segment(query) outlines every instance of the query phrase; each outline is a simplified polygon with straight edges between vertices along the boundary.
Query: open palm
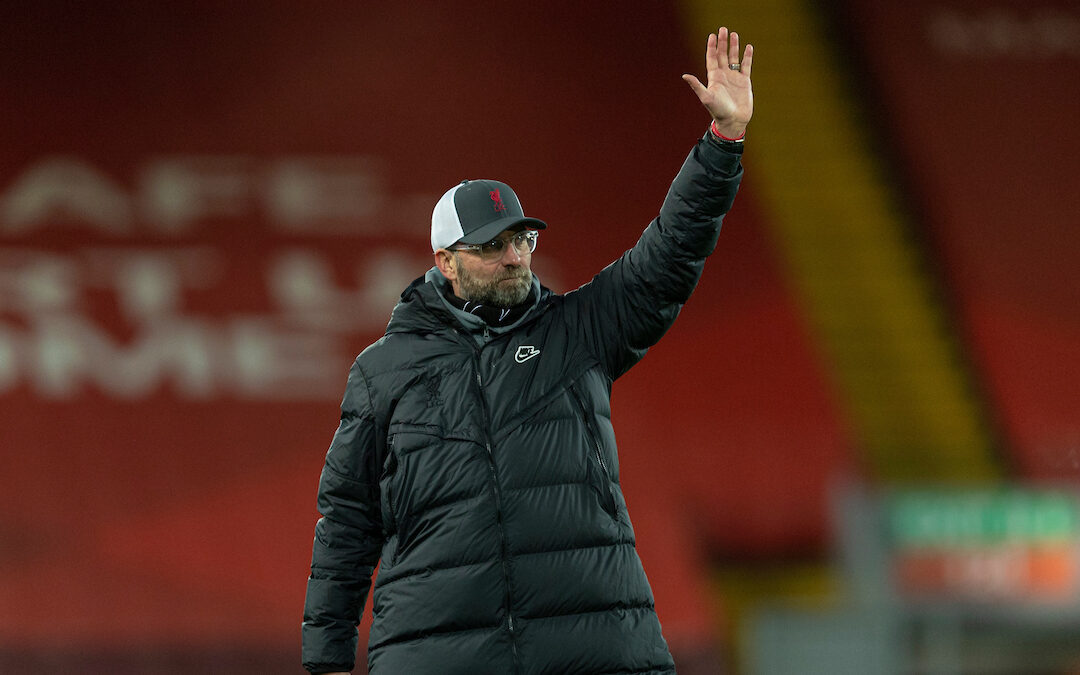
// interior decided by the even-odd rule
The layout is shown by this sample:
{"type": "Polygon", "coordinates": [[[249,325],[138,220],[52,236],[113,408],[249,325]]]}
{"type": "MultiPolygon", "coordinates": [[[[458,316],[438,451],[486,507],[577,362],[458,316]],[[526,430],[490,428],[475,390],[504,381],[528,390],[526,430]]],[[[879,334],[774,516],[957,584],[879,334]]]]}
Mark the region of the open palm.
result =
{"type": "Polygon", "coordinates": [[[739,35],[722,26],[716,33],[709,35],[706,52],[707,85],[703,85],[698,78],[688,73],[682,76],[714,119],[720,132],[732,138],[743,135],[753,113],[753,97],[751,81],[753,46],[747,43],[740,62],[739,55],[739,35]],[[738,69],[730,67],[737,65],[738,69]]]}

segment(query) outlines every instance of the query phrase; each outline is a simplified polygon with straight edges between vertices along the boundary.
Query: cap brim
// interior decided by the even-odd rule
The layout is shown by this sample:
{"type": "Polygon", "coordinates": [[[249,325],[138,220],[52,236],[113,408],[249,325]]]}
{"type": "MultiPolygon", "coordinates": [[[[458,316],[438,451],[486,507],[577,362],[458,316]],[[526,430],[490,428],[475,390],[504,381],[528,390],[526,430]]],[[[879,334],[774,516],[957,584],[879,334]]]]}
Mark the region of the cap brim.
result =
{"type": "Polygon", "coordinates": [[[459,240],[461,243],[474,244],[481,244],[493,240],[504,231],[519,225],[523,225],[529,229],[543,229],[547,227],[546,223],[537,219],[528,217],[512,217],[491,222],[459,240]]]}

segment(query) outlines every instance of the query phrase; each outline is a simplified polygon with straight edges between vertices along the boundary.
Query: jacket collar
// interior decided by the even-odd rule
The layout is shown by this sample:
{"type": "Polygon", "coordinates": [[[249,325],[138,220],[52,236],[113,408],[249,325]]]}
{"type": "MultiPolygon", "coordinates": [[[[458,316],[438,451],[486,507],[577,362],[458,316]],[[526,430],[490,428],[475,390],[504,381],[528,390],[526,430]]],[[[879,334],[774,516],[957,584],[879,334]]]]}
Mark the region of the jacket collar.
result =
{"type": "Polygon", "coordinates": [[[540,284],[538,277],[533,273],[531,296],[532,307],[519,321],[507,326],[489,327],[478,317],[455,308],[444,298],[443,293],[449,282],[436,267],[432,267],[425,275],[414,280],[402,293],[399,303],[395,306],[386,330],[387,334],[403,332],[430,332],[457,325],[464,328],[469,332],[481,332],[487,327],[491,333],[507,332],[539,315],[545,309],[554,293],[540,284]]]}

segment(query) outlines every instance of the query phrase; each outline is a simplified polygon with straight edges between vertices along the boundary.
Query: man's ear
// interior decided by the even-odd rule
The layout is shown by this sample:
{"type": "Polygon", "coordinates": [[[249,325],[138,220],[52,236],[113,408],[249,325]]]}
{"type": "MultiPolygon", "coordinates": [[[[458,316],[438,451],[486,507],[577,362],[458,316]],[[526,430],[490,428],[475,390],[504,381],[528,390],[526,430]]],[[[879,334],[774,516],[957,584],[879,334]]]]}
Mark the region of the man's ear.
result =
{"type": "Polygon", "coordinates": [[[456,281],[457,277],[456,271],[456,267],[453,253],[446,249],[440,249],[434,253],[435,262],[436,266],[446,279],[452,281],[456,281]]]}

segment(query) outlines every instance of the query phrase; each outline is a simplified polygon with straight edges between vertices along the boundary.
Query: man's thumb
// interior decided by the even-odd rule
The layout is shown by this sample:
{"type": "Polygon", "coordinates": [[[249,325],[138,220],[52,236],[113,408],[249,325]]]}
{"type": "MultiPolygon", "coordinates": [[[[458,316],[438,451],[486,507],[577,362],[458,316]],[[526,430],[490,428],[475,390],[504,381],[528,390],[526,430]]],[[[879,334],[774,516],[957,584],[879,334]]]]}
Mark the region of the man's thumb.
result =
{"type": "Polygon", "coordinates": [[[707,91],[707,88],[700,82],[696,76],[689,74],[683,74],[682,78],[690,87],[699,98],[700,100],[707,91]]]}

